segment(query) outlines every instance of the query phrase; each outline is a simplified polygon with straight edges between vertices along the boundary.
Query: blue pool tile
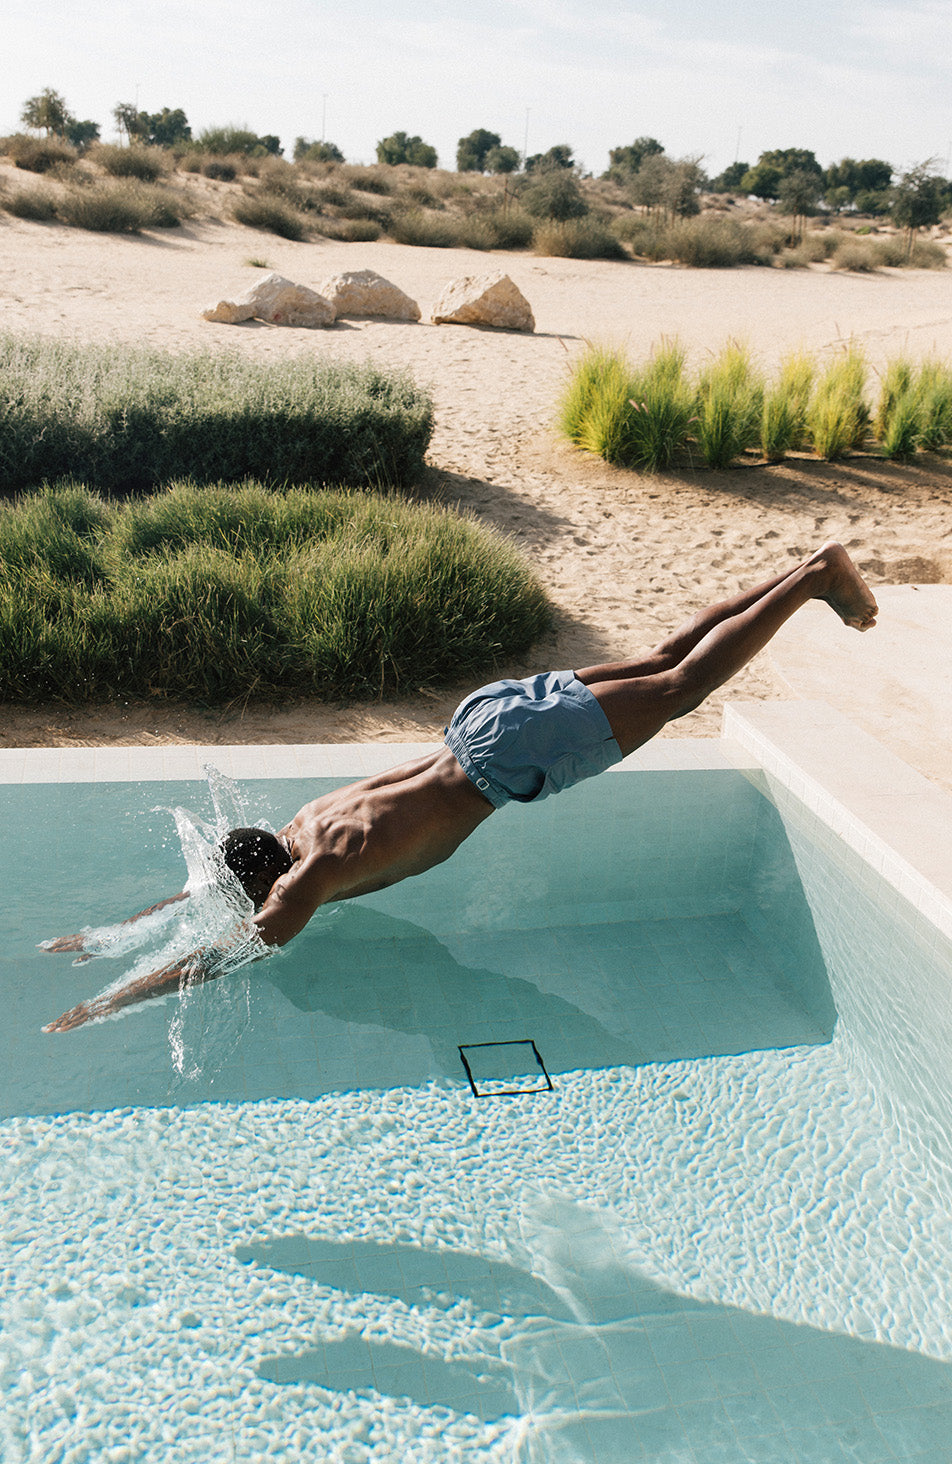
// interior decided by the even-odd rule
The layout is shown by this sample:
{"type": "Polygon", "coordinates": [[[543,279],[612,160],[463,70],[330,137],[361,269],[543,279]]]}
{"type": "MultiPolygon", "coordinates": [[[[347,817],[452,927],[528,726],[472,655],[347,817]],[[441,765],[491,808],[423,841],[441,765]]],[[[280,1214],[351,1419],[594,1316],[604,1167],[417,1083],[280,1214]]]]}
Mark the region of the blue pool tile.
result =
{"type": "Polygon", "coordinates": [[[890,1457],[881,1454],[882,1440],[871,1427],[867,1441],[868,1449],[864,1447],[857,1453],[854,1441],[847,1440],[838,1428],[832,1425],[806,1424],[802,1427],[785,1426],[785,1431],[793,1450],[793,1458],[799,1464],[853,1464],[881,1464],[890,1457]]]}
{"type": "Polygon", "coordinates": [[[841,1376],[827,1379],[817,1379],[812,1384],[813,1392],[826,1419],[832,1423],[842,1423],[854,1419],[868,1418],[870,1413],[869,1405],[863,1392],[853,1379],[841,1376]]]}
{"type": "Polygon", "coordinates": [[[686,1439],[701,1459],[715,1446],[732,1446],[736,1448],[738,1444],[737,1434],[733,1424],[720,1403],[709,1400],[701,1402],[679,1404],[676,1411],[684,1429],[686,1439]]]}
{"type": "Polygon", "coordinates": [[[702,1360],[665,1364],[662,1368],[664,1383],[672,1402],[676,1405],[718,1398],[718,1389],[707,1366],[702,1360]]]}
{"type": "Polygon", "coordinates": [[[695,1361],[700,1361],[700,1355],[696,1341],[686,1322],[673,1322],[665,1321],[655,1326],[650,1333],[650,1340],[654,1356],[660,1364],[695,1361]]]}
{"type": "Polygon", "coordinates": [[[751,1392],[724,1397],[722,1401],[725,1413],[730,1420],[741,1440],[780,1435],[781,1430],[780,1416],[769,1399],[761,1392],[751,1392]]]}
{"type": "Polygon", "coordinates": [[[753,1351],[752,1356],[753,1365],[756,1373],[763,1385],[772,1389],[787,1389],[807,1384],[807,1379],[798,1359],[796,1350],[787,1346],[782,1346],[753,1351]]]}
{"type": "Polygon", "coordinates": [[[930,1451],[945,1449],[948,1457],[952,1438],[952,1405],[944,1404],[904,1409],[878,1415],[876,1421],[878,1429],[899,1458],[915,1458],[930,1451]]]}
{"type": "Polygon", "coordinates": [[[656,1368],[652,1370],[648,1369],[642,1372],[628,1371],[621,1373],[613,1372],[615,1385],[622,1401],[622,1405],[628,1412],[639,1413],[648,1410],[654,1410],[669,1403],[670,1394],[665,1384],[665,1375],[661,1369],[656,1368]]]}
{"type": "Polygon", "coordinates": [[[750,1392],[759,1382],[752,1357],[746,1353],[736,1352],[723,1354],[709,1359],[708,1364],[712,1376],[722,1397],[750,1392]]]}

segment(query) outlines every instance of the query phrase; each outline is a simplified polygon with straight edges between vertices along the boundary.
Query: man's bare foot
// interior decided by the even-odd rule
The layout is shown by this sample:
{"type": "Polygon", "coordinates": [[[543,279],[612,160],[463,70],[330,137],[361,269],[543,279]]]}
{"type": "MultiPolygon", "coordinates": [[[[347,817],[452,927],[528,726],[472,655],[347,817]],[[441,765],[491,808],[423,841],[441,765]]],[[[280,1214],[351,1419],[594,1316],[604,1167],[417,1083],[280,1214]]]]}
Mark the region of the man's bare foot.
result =
{"type": "Polygon", "coordinates": [[[813,558],[813,562],[823,565],[827,572],[828,578],[826,592],[820,595],[835,611],[846,625],[861,631],[868,630],[875,625],[878,609],[876,600],[842,544],[832,541],[822,546],[813,558]]]}

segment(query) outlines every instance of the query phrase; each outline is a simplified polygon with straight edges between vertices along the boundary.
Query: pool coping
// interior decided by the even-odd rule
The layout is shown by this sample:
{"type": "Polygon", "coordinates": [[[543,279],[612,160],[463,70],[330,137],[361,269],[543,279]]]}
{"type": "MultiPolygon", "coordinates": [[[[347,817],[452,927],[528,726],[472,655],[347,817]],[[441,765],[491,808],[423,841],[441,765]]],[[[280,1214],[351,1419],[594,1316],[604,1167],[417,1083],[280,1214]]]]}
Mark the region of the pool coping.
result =
{"type": "Polygon", "coordinates": [[[917,910],[917,924],[952,938],[952,795],[907,764],[838,711],[820,700],[768,703],[730,703],[725,707],[723,751],[736,754],[738,767],[760,769],[769,793],[780,787],[793,796],[807,813],[839,837],[917,910]]]}
{"type": "MultiPolygon", "coordinates": [[[[204,781],[207,763],[232,778],[362,777],[381,772],[399,763],[439,750],[440,742],[374,743],[222,745],[178,744],[135,746],[0,749],[0,784],[74,782],[204,781]]],[[[667,738],[648,744],[608,771],[662,771],[728,769],[735,765],[718,739],[667,738]]]]}

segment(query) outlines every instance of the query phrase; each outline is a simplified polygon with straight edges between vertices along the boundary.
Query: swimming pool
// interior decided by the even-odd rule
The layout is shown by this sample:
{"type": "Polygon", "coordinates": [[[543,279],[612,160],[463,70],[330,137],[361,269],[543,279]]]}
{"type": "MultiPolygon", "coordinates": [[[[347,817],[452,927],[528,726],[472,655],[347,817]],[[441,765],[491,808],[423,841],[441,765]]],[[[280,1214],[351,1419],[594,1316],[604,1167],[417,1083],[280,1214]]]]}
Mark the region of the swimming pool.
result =
{"type": "MultiPolygon", "coordinates": [[[[795,780],[673,745],[538,807],[492,818],[451,862],[421,878],[326,914],[279,957],[193,994],[183,1018],[172,1001],[58,1039],[39,1033],[40,1023],[105,985],[111,962],[76,966],[33,950],[35,940],[131,912],[180,886],[181,860],[167,806],[203,799],[199,782],[60,781],[3,788],[6,817],[28,833],[6,877],[3,987],[6,1005],[0,1131],[5,1150],[0,1457],[12,1462],[500,1460],[787,1464],[946,1458],[952,1427],[952,1273],[947,1086],[952,958],[948,932],[806,800],[795,780]]],[[[253,815],[281,822],[321,785],[312,777],[241,779],[253,815]]]]}

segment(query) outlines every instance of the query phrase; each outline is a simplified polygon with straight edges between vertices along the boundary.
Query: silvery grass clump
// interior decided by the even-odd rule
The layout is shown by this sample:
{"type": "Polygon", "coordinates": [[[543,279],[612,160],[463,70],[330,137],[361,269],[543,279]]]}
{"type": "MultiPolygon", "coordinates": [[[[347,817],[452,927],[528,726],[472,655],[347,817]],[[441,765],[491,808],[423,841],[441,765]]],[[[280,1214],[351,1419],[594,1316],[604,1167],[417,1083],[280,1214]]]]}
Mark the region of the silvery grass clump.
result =
{"type": "Polygon", "coordinates": [[[481,676],[502,660],[523,655],[551,622],[550,606],[538,581],[512,545],[494,532],[451,511],[364,492],[181,483],[151,497],[112,502],[78,484],[55,486],[0,504],[0,700],[73,702],[170,695],[212,705],[310,695],[327,699],[381,696],[481,676]]]}
{"type": "Polygon", "coordinates": [[[419,477],[432,429],[432,399],[403,374],[383,370],[371,364],[316,362],[312,359],[258,364],[225,354],[174,355],[120,346],[94,347],[0,335],[0,492],[71,476],[110,492],[148,489],[186,475],[197,482],[236,481],[252,476],[271,483],[326,482],[365,486],[404,485],[419,477]]]}

